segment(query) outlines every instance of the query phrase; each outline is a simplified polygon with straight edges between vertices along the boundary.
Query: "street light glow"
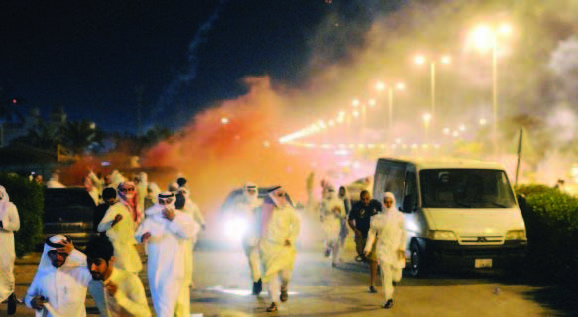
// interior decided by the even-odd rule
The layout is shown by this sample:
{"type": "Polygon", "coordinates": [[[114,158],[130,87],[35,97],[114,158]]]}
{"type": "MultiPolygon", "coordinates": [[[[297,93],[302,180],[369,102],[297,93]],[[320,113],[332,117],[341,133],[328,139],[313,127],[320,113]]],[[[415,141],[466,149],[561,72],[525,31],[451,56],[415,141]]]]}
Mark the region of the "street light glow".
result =
{"type": "Polygon", "coordinates": [[[222,117],[221,120],[221,124],[223,125],[227,125],[229,123],[229,119],[226,117],[222,117]]]}
{"type": "Polygon", "coordinates": [[[483,118],[482,118],[479,120],[479,124],[483,126],[485,126],[487,124],[487,120],[483,118]]]}
{"type": "Polygon", "coordinates": [[[360,104],[360,100],[356,98],[352,100],[352,106],[354,107],[358,107],[360,104]]]}
{"type": "Polygon", "coordinates": [[[384,90],[386,86],[384,82],[382,81],[378,81],[375,86],[375,89],[379,91],[383,91],[384,90]]]}
{"type": "Polygon", "coordinates": [[[440,62],[443,64],[447,64],[446,65],[451,63],[451,57],[447,55],[445,55],[440,58],[440,62]]]}
{"type": "Polygon", "coordinates": [[[417,55],[414,59],[415,64],[420,65],[421,65],[425,64],[426,60],[426,58],[425,57],[421,55],[417,55]]]}
{"type": "Polygon", "coordinates": [[[432,115],[429,113],[424,113],[422,116],[422,118],[425,123],[429,123],[430,119],[431,121],[432,115]]]}
{"type": "Polygon", "coordinates": [[[404,82],[398,82],[395,87],[398,90],[405,90],[406,88],[406,86],[404,82]]]}
{"type": "Polygon", "coordinates": [[[369,99],[368,101],[368,105],[371,107],[375,107],[377,103],[375,99],[371,98],[373,99],[369,99]]]}
{"type": "Polygon", "coordinates": [[[494,39],[495,35],[491,28],[487,25],[479,25],[472,30],[471,35],[471,40],[477,49],[482,51],[486,51],[492,48],[494,44],[494,39]]]}
{"type": "Polygon", "coordinates": [[[498,29],[498,32],[502,35],[508,36],[512,34],[513,30],[511,25],[506,23],[502,24],[501,24],[498,29]]]}
{"type": "Polygon", "coordinates": [[[357,118],[359,116],[359,112],[358,111],[354,111],[353,110],[352,115],[357,118]]]}

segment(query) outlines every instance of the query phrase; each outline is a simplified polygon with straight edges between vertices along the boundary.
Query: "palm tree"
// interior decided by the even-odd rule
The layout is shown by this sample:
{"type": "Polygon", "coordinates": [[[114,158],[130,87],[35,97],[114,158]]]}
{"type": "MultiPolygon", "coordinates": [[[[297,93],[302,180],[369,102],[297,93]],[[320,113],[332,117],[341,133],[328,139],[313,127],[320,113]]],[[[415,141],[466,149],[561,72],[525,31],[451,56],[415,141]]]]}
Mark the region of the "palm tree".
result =
{"type": "Polygon", "coordinates": [[[86,120],[80,121],[68,122],[61,128],[61,144],[73,155],[82,155],[94,147],[102,146],[104,134],[96,126],[93,122],[86,120]]]}

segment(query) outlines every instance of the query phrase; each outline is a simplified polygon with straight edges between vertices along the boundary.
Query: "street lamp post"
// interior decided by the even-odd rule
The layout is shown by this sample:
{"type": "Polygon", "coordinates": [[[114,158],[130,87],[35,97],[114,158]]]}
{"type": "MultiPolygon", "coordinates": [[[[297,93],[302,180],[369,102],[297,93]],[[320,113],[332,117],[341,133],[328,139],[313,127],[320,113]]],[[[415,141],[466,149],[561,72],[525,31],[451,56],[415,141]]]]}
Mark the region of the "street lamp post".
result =
{"type": "Polygon", "coordinates": [[[398,82],[394,85],[387,85],[383,82],[382,81],[378,81],[375,87],[376,90],[380,92],[386,89],[387,87],[388,109],[388,126],[390,130],[392,129],[393,125],[393,112],[394,94],[395,90],[400,91],[404,90],[406,86],[403,82],[398,82]]]}
{"type": "Polygon", "coordinates": [[[434,124],[433,118],[436,116],[436,67],[438,63],[447,65],[451,63],[451,58],[446,55],[442,56],[438,59],[428,60],[425,56],[421,55],[417,55],[414,60],[414,63],[418,65],[422,65],[428,62],[430,63],[430,112],[429,114],[432,120],[432,128],[434,124]]]}
{"type": "Polygon", "coordinates": [[[492,134],[494,153],[497,157],[500,153],[498,142],[498,114],[499,110],[498,89],[498,65],[497,60],[498,56],[498,38],[500,35],[505,36],[511,35],[512,29],[509,24],[503,24],[498,27],[492,27],[485,25],[480,25],[473,29],[470,35],[470,38],[474,43],[477,49],[484,51],[491,50],[492,74],[492,113],[493,125],[492,134]]]}

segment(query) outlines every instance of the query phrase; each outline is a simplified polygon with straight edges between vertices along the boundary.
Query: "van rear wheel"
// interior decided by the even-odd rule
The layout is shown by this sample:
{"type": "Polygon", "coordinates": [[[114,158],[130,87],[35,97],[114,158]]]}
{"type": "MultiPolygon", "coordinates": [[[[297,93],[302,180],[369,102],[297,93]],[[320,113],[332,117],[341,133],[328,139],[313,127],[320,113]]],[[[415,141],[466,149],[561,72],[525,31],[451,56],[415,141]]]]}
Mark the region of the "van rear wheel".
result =
{"type": "Polygon", "coordinates": [[[427,263],[424,250],[417,241],[413,240],[410,245],[410,275],[414,277],[425,277],[427,274],[427,263]]]}

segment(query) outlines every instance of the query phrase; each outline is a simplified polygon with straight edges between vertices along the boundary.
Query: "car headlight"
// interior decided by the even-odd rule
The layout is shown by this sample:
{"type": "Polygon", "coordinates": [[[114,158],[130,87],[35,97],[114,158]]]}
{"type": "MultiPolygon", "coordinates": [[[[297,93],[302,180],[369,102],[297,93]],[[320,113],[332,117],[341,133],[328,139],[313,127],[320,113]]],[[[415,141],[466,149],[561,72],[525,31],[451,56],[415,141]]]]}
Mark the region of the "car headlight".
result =
{"type": "Polygon", "coordinates": [[[440,240],[455,241],[458,239],[453,231],[437,230],[428,230],[427,233],[427,238],[434,240],[440,240]]]}
{"type": "Polygon", "coordinates": [[[506,235],[505,240],[527,240],[525,230],[510,230],[512,231],[508,231],[506,235]]]}
{"type": "Polygon", "coordinates": [[[248,229],[248,225],[246,220],[242,218],[238,217],[237,218],[229,219],[224,223],[224,236],[229,239],[240,240],[244,235],[248,229]]]}

